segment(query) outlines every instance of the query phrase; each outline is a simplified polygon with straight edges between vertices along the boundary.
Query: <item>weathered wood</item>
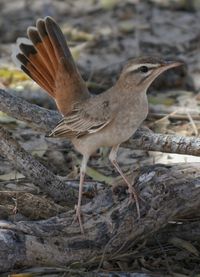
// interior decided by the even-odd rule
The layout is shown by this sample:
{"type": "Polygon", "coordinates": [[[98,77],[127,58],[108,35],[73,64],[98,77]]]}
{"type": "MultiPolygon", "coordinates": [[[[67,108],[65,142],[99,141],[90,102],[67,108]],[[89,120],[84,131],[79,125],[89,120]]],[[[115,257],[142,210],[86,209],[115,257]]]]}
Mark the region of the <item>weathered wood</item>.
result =
{"type": "Polygon", "coordinates": [[[0,89],[0,110],[15,118],[26,122],[31,126],[37,130],[43,130],[43,132],[50,132],[51,129],[55,127],[56,123],[61,119],[61,115],[58,112],[54,111],[48,110],[37,105],[28,103],[27,101],[8,92],[4,90],[0,89]]]}
{"type": "Polygon", "coordinates": [[[30,220],[48,219],[48,218],[56,215],[67,210],[67,208],[59,205],[55,203],[52,199],[48,199],[47,197],[26,192],[27,191],[0,191],[0,219],[7,219],[14,220],[22,216],[30,220]]]}
{"type": "MultiPolygon", "coordinates": [[[[129,206],[127,197],[120,196],[120,200],[110,189],[100,190],[98,195],[90,202],[83,207],[85,237],[80,234],[79,224],[73,223],[74,209],[46,220],[30,222],[22,221],[13,223],[1,221],[0,226],[0,242],[1,246],[0,257],[1,271],[4,272],[19,267],[28,267],[33,265],[58,265],[63,266],[72,264],[78,260],[83,267],[97,265],[104,259],[114,260],[141,241],[148,238],[156,232],[178,217],[197,210],[200,205],[198,200],[200,195],[199,185],[200,181],[200,164],[165,166],[157,165],[141,169],[139,173],[135,173],[135,182],[141,191],[141,197],[145,200],[145,204],[141,202],[141,220],[136,219],[135,205],[129,206]]],[[[2,153],[16,168],[26,176],[54,199],[75,202],[74,189],[70,184],[66,185],[22,148],[11,136],[8,132],[0,128],[0,146],[2,153]]],[[[16,98],[4,91],[0,90],[0,109],[12,116],[27,122],[34,128],[48,132],[56,124],[60,117],[59,113],[41,108],[35,105],[29,104],[23,99],[16,98]]],[[[129,143],[128,147],[157,151],[195,155],[199,156],[200,140],[195,138],[191,138],[154,134],[147,130],[140,129],[129,143]]]]}
{"type": "Polygon", "coordinates": [[[133,138],[129,139],[130,140],[126,142],[122,145],[129,148],[136,149],[142,149],[148,151],[157,151],[169,153],[183,154],[188,155],[200,156],[200,139],[196,137],[187,137],[174,135],[162,134],[154,133],[149,130],[145,128],[140,128],[135,134],[133,138]]]}
{"type": "Polygon", "coordinates": [[[69,204],[75,201],[74,189],[60,180],[60,179],[49,170],[37,160],[29,153],[23,149],[17,141],[11,137],[10,133],[0,126],[0,143],[1,155],[7,158],[12,165],[25,176],[29,178],[34,184],[40,187],[42,191],[43,191],[52,197],[55,201],[66,200],[69,204]]]}
{"type": "Polygon", "coordinates": [[[43,265],[48,266],[50,265],[65,266],[73,263],[79,261],[83,267],[94,265],[98,265],[101,261],[103,255],[104,259],[114,260],[119,254],[124,253],[135,246],[139,242],[150,237],[157,231],[166,226],[169,222],[186,215],[200,208],[200,164],[175,165],[171,166],[161,165],[156,165],[142,168],[139,172],[135,173],[135,182],[139,189],[141,197],[145,200],[145,203],[141,202],[141,219],[137,220],[137,216],[135,205],[128,205],[128,196],[122,195],[118,201],[118,195],[114,195],[110,189],[101,190],[94,199],[83,207],[84,227],[85,235],[81,235],[78,223],[73,223],[73,216],[74,212],[70,211],[46,220],[30,222],[24,221],[13,223],[0,221],[0,242],[1,246],[0,257],[1,271],[7,271],[20,266],[43,265]]]}
{"type": "MultiPolygon", "coordinates": [[[[173,135],[155,134],[153,132],[149,132],[143,129],[139,129],[131,140],[125,143],[124,146],[133,147],[136,149],[140,149],[150,151],[158,151],[170,153],[193,155],[200,156],[200,138],[177,136],[173,135]]],[[[27,122],[31,126],[36,129],[45,132],[50,132],[53,127],[55,127],[56,123],[60,120],[61,116],[58,112],[45,109],[33,104],[28,103],[28,102],[5,91],[0,89],[0,110],[20,120],[27,122]]]]}

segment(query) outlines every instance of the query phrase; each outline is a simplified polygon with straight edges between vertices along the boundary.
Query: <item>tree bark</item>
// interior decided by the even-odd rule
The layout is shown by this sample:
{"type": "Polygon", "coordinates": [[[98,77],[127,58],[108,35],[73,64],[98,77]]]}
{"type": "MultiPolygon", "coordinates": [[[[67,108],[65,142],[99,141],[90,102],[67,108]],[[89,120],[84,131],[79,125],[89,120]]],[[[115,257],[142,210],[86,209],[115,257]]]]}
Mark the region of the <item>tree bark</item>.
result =
{"type": "Polygon", "coordinates": [[[55,127],[56,123],[61,119],[61,115],[57,112],[56,111],[48,110],[37,105],[28,103],[27,101],[19,97],[17,97],[12,94],[7,92],[7,91],[0,89],[0,110],[15,118],[19,120],[24,121],[30,125],[32,127],[37,130],[41,130],[44,132],[50,132],[51,129],[55,127]]]}
{"type": "Polygon", "coordinates": [[[83,213],[85,234],[81,235],[78,223],[73,221],[74,212],[70,211],[51,218],[47,220],[29,222],[23,221],[13,223],[2,221],[0,223],[0,240],[1,247],[0,256],[1,272],[8,271],[18,267],[27,267],[32,265],[57,266],[65,266],[73,263],[79,261],[80,265],[84,267],[96,266],[104,260],[117,260],[122,253],[126,253],[140,242],[150,237],[157,231],[166,226],[168,222],[173,221],[190,213],[200,208],[200,204],[199,200],[200,194],[200,164],[190,164],[186,165],[175,165],[171,166],[157,165],[142,168],[134,180],[140,191],[140,196],[146,201],[140,203],[141,213],[141,217],[138,221],[135,205],[128,205],[128,195],[114,195],[110,188],[100,191],[96,197],[82,208],[83,213]]]}
{"type": "Polygon", "coordinates": [[[19,171],[36,185],[40,187],[42,191],[43,191],[52,197],[56,201],[66,200],[69,204],[73,203],[75,198],[74,191],[70,186],[66,186],[61,180],[38,161],[29,153],[22,148],[17,141],[12,138],[9,132],[4,129],[5,128],[0,127],[0,143],[1,155],[7,158],[12,165],[19,171]]]}
{"type": "MultiPolygon", "coordinates": [[[[200,180],[200,164],[190,164],[188,165],[175,165],[171,166],[159,165],[145,167],[134,173],[134,181],[137,186],[141,196],[145,203],[141,202],[141,217],[138,221],[135,205],[129,205],[129,199],[125,192],[115,193],[109,188],[98,190],[98,194],[82,208],[83,214],[85,235],[81,235],[78,223],[73,221],[74,213],[73,209],[45,220],[36,221],[0,222],[0,241],[1,247],[0,256],[1,272],[9,271],[16,268],[34,265],[55,266],[67,266],[79,261],[80,266],[87,267],[98,266],[104,260],[117,260],[123,254],[145,239],[150,238],[153,234],[167,225],[169,221],[173,221],[177,218],[191,213],[199,208],[200,204],[199,200],[200,192],[199,186],[200,180]]],[[[67,200],[74,203],[75,199],[73,184],[63,182],[22,148],[11,136],[8,132],[0,128],[0,147],[3,155],[22,173],[56,201],[67,200]]],[[[6,113],[30,124],[33,128],[48,132],[53,128],[61,117],[58,112],[50,111],[28,103],[24,100],[15,97],[0,89],[0,109],[6,113]]],[[[199,156],[200,140],[195,138],[187,138],[174,136],[155,134],[142,128],[130,142],[128,146],[140,149],[176,153],[195,155],[199,156]]]]}
{"type": "MultiPolygon", "coordinates": [[[[28,103],[27,101],[19,97],[14,96],[11,94],[1,89],[0,90],[0,110],[4,112],[13,117],[26,122],[35,129],[44,132],[49,133],[56,125],[61,118],[61,116],[58,112],[50,110],[45,109],[33,104],[28,103]]],[[[200,138],[177,136],[173,135],[155,134],[154,133],[141,128],[135,134],[129,141],[123,144],[125,146],[131,147],[135,149],[139,149],[149,151],[159,151],[163,152],[181,154],[194,155],[199,156],[200,152],[200,138]]]]}

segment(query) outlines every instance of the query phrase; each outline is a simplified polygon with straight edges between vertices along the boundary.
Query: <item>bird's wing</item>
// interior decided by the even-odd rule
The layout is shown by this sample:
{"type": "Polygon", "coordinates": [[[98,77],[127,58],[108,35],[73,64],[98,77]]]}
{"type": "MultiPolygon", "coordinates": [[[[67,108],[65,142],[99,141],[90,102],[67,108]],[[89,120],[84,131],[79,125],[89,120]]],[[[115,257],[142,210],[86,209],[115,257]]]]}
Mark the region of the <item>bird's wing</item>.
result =
{"type": "Polygon", "coordinates": [[[78,138],[82,136],[94,133],[99,131],[109,124],[113,120],[114,116],[109,106],[109,101],[106,100],[99,103],[98,101],[92,101],[93,97],[81,105],[75,105],[73,111],[61,120],[51,133],[50,136],[59,137],[64,137],[71,138],[76,137],[78,138]]]}
{"type": "Polygon", "coordinates": [[[84,81],[79,73],[67,44],[64,36],[61,30],[55,21],[50,17],[45,17],[47,18],[37,20],[36,27],[29,27],[27,32],[29,39],[18,39],[16,48],[14,47],[12,56],[17,65],[29,76],[54,98],[60,112],[64,115],[70,112],[75,102],[80,102],[90,97],[89,92],[84,81]]]}

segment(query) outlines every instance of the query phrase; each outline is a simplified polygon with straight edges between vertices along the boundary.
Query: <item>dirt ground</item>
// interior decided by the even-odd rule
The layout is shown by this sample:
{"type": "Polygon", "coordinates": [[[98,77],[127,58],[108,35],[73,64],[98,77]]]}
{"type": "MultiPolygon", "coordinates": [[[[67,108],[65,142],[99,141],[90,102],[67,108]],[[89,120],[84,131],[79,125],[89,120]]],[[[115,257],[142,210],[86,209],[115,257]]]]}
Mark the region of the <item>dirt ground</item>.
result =
{"type": "MultiPolygon", "coordinates": [[[[85,80],[91,92],[98,94],[113,85],[119,75],[122,65],[130,58],[146,54],[159,54],[170,60],[180,60],[185,63],[184,67],[168,71],[156,80],[149,90],[148,96],[150,107],[149,115],[144,124],[157,133],[177,134],[187,136],[198,136],[200,128],[200,28],[200,1],[156,0],[149,1],[131,0],[65,0],[61,1],[45,0],[0,0],[0,87],[46,108],[55,109],[55,104],[39,87],[24,74],[16,68],[11,58],[11,49],[17,38],[26,36],[27,27],[35,24],[37,18],[42,18],[48,15],[52,16],[59,24],[65,35],[74,57],[85,80]]],[[[152,274],[156,276],[200,276],[200,233],[185,240],[177,233],[176,237],[171,237],[169,232],[164,240],[160,237],[159,233],[146,242],[126,261],[121,261],[117,263],[107,262],[107,267],[116,271],[141,272],[152,274]]],[[[28,124],[19,121],[0,112],[0,125],[10,130],[21,145],[56,174],[71,179],[78,179],[78,167],[80,156],[64,139],[59,140],[47,139],[43,133],[32,130],[28,124]]],[[[169,164],[174,163],[200,162],[200,157],[153,152],[137,151],[121,147],[119,153],[118,160],[124,171],[127,172],[142,166],[157,163],[169,164]]],[[[4,191],[27,191],[31,193],[39,193],[37,188],[27,180],[9,164],[7,160],[0,155],[0,193],[4,191]]],[[[110,184],[117,175],[111,166],[107,158],[107,150],[99,151],[90,159],[87,179],[102,180],[110,184]]],[[[13,214],[15,199],[7,197],[0,204],[0,218],[8,220],[44,219],[57,213],[53,208],[49,214],[35,212],[27,215],[21,213],[13,214]]],[[[199,212],[189,218],[183,218],[178,222],[184,226],[199,223],[199,212]]],[[[65,211],[67,207],[60,205],[58,211],[65,211]]],[[[170,231],[175,228],[172,223],[170,231]]]]}

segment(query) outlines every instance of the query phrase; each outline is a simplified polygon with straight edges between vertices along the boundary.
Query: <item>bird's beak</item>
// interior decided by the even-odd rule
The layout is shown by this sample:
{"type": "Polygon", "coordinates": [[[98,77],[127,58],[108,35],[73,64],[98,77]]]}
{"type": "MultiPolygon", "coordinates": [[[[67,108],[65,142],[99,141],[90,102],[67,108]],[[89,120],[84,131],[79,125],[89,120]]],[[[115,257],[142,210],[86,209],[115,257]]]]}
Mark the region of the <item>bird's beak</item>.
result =
{"type": "Polygon", "coordinates": [[[165,62],[158,67],[158,68],[153,71],[153,72],[146,81],[147,81],[148,86],[161,74],[167,70],[173,68],[183,65],[185,63],[178,61],[174,62],[168,61],[166,62],[165,62]]]}
{"type": "Polygon", "coordinates": [[[166,62],[162,64],[160,68],[161,70],[161,72],[163,72],[169,69],[183,65],[185,63],[178,61],[174,62],[168,61],[170,62],[166,62]]]}

